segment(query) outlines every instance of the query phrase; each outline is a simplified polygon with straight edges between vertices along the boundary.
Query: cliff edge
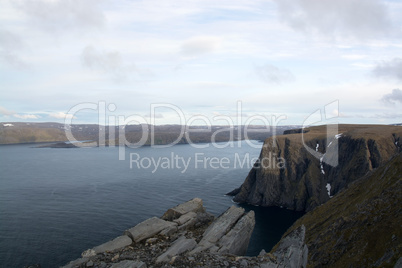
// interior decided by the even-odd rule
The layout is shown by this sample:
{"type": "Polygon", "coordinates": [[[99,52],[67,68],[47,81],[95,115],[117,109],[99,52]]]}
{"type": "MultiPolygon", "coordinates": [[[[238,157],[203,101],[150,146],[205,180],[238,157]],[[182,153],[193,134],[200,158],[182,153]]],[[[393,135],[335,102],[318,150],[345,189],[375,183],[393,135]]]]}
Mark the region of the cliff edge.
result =
{"type": "Polygon", "coordinates": [[[263,206],[277,206],[299,211],[309,211],[326,202],[349,184],[388,161],[393,156],[402,151],[402,126],[368,125],[338,125],[336,134],[328,137],[328,129],[332,126],[321,126],[306,128],[299,131],[289,131],[282,135],[266,139],[260,154],[259,159],[249,173],[242,186],[228,194],[233,196],[235,202],[246,203],[263,206]]]}

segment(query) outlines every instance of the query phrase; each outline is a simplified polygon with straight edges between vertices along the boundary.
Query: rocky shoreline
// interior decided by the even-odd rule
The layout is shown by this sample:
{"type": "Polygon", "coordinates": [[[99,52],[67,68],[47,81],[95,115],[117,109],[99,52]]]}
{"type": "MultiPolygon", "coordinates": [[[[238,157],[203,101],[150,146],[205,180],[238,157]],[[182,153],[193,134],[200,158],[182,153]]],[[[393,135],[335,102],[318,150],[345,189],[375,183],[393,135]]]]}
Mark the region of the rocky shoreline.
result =
{"type": "Polygon", "coordinates": [[[103,244],[83,252],[81,257],[67,264],[62,268],[86,267],[115,268],[178,267],[259,267],[263,268],[272,267],[306,267],[308,250],[304,240],[306,227],[302,226],[289,234],[280,241],[273,252],[267,253],[262,250],[259,256],[253,257],[243,256],[246,252],[255,223],[254,211],[246,213],[244,209],[234,206],[230,207],[226,212],[216,218],[205,210],[202,200],[197,197],[189,201],[167,210],[161,218],[154,217],[146,220],[125,231],[123,235],[103,244]]]}

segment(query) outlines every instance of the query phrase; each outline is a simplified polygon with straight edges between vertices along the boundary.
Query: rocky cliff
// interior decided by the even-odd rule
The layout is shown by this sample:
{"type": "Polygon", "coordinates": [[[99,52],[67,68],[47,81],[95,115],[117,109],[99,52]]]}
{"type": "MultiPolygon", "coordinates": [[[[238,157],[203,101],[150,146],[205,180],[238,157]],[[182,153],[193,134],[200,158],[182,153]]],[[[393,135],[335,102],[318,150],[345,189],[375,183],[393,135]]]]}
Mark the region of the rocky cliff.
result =
{"type": "Polygon", "coordinates": [[[245,254],[255,224],[254,211],[246,213],[243,208],[233,206],[217,218],[206,212],[201,199],[196,198],[170,209],[160,218],[154,217],[144,221],[125,231],[123,235],[103,244],[87,250],[82,253],[82,257],[67,264],[64,268],[83,267],[124,268],[169,267],[282,267],[306,267],[308,250],[305,244],[305,227],[301,226],[282,239],[276,251],[269,253],[262,252],[258,257],[250,257],[240,256],[245,254]]]}
{"type": "Polygon", "coordinates": [[[398,126],[360,125],[339,125],[336,132],[333,132],[333,126],[324,126],[312,127],[297,131],[288,131],[283,135],[269,138],[265,140],[259,159],[249,173],[245,181],[240,187],[228,194],[234,195],[234,201],[264,206],[278,206],[300,211],[309,211],[327,201],[350,183],[383,164],[396,154],[402,150],[402,127],[398,126]]]}
{"type": "Polygon", "coordinates": [[[402,267],[402,230],[401,226],[402,220],[402,154],[398,154],[382,166],[352,183],[326,203],[303,216],[288,230],[285,236],[297,230],[302,226],[306,226],[306,242],[309,250],[308,266],[313,267],[402,267]]]}

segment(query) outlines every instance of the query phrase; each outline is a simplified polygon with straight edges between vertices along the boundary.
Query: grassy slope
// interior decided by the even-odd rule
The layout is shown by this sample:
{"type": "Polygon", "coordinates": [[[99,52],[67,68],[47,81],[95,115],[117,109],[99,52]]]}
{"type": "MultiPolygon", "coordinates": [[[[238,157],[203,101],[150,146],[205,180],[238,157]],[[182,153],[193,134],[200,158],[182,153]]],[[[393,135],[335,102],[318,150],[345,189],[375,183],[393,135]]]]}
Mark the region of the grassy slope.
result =
{"type": "Polygon", "coordinates": [[[351,184],[326,203],[318,207],[301,218],[286,232],[288,233],[297,228],[303,223],[306,227],[306,239],[309,250],[309,267],[327,266],[332,267],[392,267],[402,254],[402,230],[401,226],[402,220],[402,154],[399,154],[386,164],[351,184]]]}

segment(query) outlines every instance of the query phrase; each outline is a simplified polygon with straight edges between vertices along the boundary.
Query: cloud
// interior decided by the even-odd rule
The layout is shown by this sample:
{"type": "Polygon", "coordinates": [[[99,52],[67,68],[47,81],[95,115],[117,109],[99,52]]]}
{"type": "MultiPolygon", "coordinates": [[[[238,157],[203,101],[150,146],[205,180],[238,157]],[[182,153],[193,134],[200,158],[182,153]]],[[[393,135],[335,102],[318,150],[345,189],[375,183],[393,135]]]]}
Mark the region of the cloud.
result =
{"type": "Polygon", "coordinates": [[[1,106],[0,107],[0,113],[1,115],[5,115],[7,116],[15,114],[15,112],[9,110],[1,106]]]}
{"type": "Polygon", "coordinates": [[[25,68],[28,66],[27,65],[23,59],[18,55],[18,52],[22,50],[25,46],[23,42],[19,36],[9,31],[2,29],[0,29],[0,59],[17,68],[25,68]]]}
{"type": "Polygon", "coordinates": [[[30,114],[13,114],[14,117],[21,119],[39,119],[40,117],[41,116],[30,114]]]}
{"type": "Polygon", "coordinates": [[[395,29],[389,19],[389,13],[385,4],[379,0],[319,0],[274,0],[278,6],[280,18],[287,24],[295,30],[307,33],[313,33],[338,39],[348,38],[361,39],[374,38],[388,35],[395,29]]]}
{"type": "Polygon", "coordinates": [[[16,118],[23,119],[37,119],[42,118],[38,115],[30,114],[18,114],[13,111],[7,109],[1,106],[0,107],[0,115],[8,116],[12,116],[16,118]]]}
{"type": "Polygon", "coordinates": [[[402,90],[398,89],[394,89],[393,88],[392,93],[386,94],[383,96],[381,100],[385,103],[388,104],[397,104],[395,103],[400,102],[402,105],[402,90]]]}
{"type": "Polygon", "coordinates": [[[402,81],[402,59],[400,58],[395,58],[389,61],[384,61],[378,64],[373,70],[373,74],[378,77],[388,77],[395,78],[398,80],[402,81]]]}
{"type": "Polygon", "coordinates": [[[399,113],[383,113],[381,114],[376,114],[370,117],[370,118],[383,119],[397,119],[402,118],[402,114],[401,113],[397,114],[399,113]]]}
{"type": "Polygon", "coordinates": [[[78,117],[71,115],[73,114],[67,114],[63,112],[57,112],[55,113],[50,113],[49,116],[50,117],[58,119],[64,119],[71,118],[75,119],[78,117]]]}
{"type": "Polygon", "coordinates": [[[213,52],[219,48],[221,43],[221,39],[217,37],[211,36],[198,36],[200,37],[195,37],[188,40],[183,43],[181,47],[180,53],[184,56],[188,57],[192,57],[204,54],[213,52]]]}
{"type": "Polygon", "coordinates": [[[104,52],[98,52],[93,46],[88,46],[84,48],[81,58],[83,65],[92,69],[101,69],[107,72],[119,72],[122,68],[122,59],[120,54],[118,51],[104,52]]]}
{"type": "Polygon", "coordinates": [[[286,69],[281,69],[273,65],[267,64],[266,65],[260,66],[256,66],[254,70],[255,72],[261,80],[267,83],[275,83],[279,84],[287,82],[293,82],[295,79],[294,75],[288,70],[286,69]]]}
{"type": "Polygon", "coordinates": [[[106,51],[100,52],[92,46],[86,46],[81,55],[81,61],[84,66],[95,71],[99,71],[110,74],[115,82],[122,82],[126,80],[130,74],[135,74],[143,78],[148,78],[153,77],[153,73],[150,70],[137,68],[134,64],[125,64],[122,56],[120,52],[116,51],[106,51]]]}
{"type": "Polygon", "coordinates": [[[101,28],[105,23],[106,19],[100,8],[100,6],[103,1],[95,0],[47,0],[20,0],[14,2],[18,9],[24,12],[37,24],[42,28],[48,31],[57,32],[63,32],[67,29],[76,29],[81,30],[86,29],[101,28]]]}

